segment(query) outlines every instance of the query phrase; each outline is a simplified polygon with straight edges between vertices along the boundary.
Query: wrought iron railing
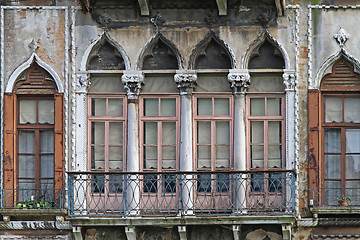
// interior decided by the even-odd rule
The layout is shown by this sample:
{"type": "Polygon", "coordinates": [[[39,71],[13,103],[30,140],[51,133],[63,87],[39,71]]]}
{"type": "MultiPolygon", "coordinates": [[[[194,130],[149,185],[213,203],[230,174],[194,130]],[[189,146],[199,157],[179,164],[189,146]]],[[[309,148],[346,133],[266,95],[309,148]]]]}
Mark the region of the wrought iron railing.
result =
{"type": "Polygon", "coordinates": [[[231,172],[158,172],[135,173],[75,172],[68,172],[68,210],[70,216],[153,216],[212,215],[271,214],[293,214],[295,206],[295,180],[294,171],[253,171],[231,172]]]}
{"type": "Polygon", "coordinates": [[[316,207],[342,206],[360,206],[360,188],[358,187],[356,188],[318,188],[310,189],[309,192],[310,205],[316,207]],[[341,199],[342,200],[346,200],[347,204],[342,203],[341,199]]]}
{"type": "Polygon", "coordinates": [[[60,189],[2,189],[1,192],[2,200],[1,204],[1,208],[5,209],[7,208],[30,209],[60,209],[64,208],[64,190],[60,189]]]}

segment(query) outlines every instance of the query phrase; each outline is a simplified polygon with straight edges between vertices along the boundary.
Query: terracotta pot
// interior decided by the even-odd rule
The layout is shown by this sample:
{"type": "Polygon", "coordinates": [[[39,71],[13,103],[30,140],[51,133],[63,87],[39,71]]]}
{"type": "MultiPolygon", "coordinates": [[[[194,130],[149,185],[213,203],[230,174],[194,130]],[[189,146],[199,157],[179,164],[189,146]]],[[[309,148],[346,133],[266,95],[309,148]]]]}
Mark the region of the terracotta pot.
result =
{"type": "Polygon", "coordinates": [[[338,201],[339,205],[342,206],[348,206],[349,204],[348,205],[348,200],[344,199],[342,199],[338,201]]]}

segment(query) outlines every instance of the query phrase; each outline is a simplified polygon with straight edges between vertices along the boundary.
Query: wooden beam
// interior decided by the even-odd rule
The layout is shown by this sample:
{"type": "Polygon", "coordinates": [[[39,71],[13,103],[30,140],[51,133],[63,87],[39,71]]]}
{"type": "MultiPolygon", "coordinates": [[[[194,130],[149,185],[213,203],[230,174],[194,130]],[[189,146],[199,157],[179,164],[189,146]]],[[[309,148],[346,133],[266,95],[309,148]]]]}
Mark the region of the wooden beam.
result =
{"type": "Polygon", "coordinates": [[[90,5],[89,0],[79,0],[80,7],[83,12],[89,12],[90,10],[90,5]]]}
{"type": "Polygon", "coordinates": [[[227,14],[227,0],[216,0],[217,5],[219,10],[219,15],[222,16],[226,16],[227,14]]]}
{"type": "Polygon", "coordinates": [[[138,0],[138,3],[141,11],[141,15],[144,16],[149,16],[149,9],[148,5],[147,0],[138,0]]]}
{"type": "Polygon", "coordinates": [[[275,4],[277,9],[277,12],[278,16],[284,16],[285,14],[285,0],[275,0],[275,4]]]}

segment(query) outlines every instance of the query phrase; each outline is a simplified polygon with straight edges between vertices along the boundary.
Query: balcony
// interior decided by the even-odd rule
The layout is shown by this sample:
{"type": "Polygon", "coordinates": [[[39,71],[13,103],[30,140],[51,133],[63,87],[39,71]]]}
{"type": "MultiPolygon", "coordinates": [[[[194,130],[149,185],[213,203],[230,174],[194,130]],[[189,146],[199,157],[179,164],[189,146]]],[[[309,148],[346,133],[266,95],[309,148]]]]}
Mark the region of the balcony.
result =
{"type": "Polygon", "coordinates": [[[360,213],[360,188],[315,188],[309,190],[309,194],[310,204],[317,211],[333,213],[346,213],[355,211],[360,213]],[[343,203],[338,200],[345,198],[347,203],[343,203]]]}
{"type": "Polygon", "coordinates": [[[136,172],[132,173],[117,172],[112,173],[106,172],[68,172],[68,191],[69,217],[90,217],[115,216],[122,217],[129,216],[138,217],[143,216],[155,217],[204,216],[228,216],[251,215],[293,215],[295,207],[295,177],[293,171],[280,171],[202,172],[136,172]]]}

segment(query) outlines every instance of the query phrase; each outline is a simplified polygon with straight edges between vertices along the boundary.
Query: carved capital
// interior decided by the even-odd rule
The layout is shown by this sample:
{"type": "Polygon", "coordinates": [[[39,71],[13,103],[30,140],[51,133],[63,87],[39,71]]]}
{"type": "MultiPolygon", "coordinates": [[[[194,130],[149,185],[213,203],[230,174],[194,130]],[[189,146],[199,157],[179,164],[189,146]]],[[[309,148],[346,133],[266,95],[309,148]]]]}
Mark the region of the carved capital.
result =
{"type": "Polygon", "coordinates": [[[79,93],[86,93],[91,84],[90,80],[89,82],[90,76],[87,72],[76,73],[76,92],[79,93]]]}
{"type": "Polygon", "coordinates": [[[286,89],[286,91],[294,91],[295,89],[296,82],[295,81],[295,71],[291,70],[284,70],[283,78],[286,89]]]}
{"type": "Polygon", "coordinates": [[[142,85],[144,81],[144,76],[143,72],[139,71],[124,71],[123,75],[122,76],[122,81],[124,85],[124,87],[127,92],[127,94],[129,99],[137,99],[139,95],[142,85]]]}
{"type": "Polygon", "coordinates": [[[175,75],[174,78],[175,82],[177,83],[177,87],[180,89],[180,93],[181,95],[192,94],[193,89],[195,88],[197,84],[196,79],[197,81],[197,75],[195,71],[193,70],[186,70],[188,71],[182,70],[177,70],[175,75]]]}
{"type": "Polygon", "coordinates": [[[234,94],[241,93],[245,92],[246,90],[250,85],[250,76],[247,70],[230,69],[230,71],[228,75],[228,80],[231,84],[231,89],[232,87],[233,91],[234,94]]]}

